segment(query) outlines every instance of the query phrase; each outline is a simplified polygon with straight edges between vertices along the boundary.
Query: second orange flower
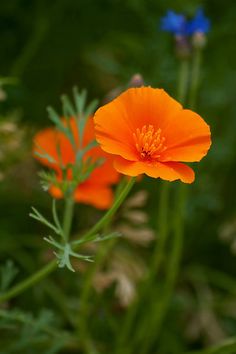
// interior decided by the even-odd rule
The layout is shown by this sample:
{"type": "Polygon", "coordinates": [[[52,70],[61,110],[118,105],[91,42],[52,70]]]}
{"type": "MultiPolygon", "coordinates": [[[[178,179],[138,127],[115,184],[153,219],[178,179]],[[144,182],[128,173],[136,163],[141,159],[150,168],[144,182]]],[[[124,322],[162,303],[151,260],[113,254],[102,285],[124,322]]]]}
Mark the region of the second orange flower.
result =
{"type": "MultiPolygon", "coordinates": [[[[102,158],[104,161],[94,169],[87,179],[78,185],[74,192],[74,201],[92,205],[100,209],[105,209],[109,208],[113,201],[113,192],[111,186],[119,181],[119,175],[112,165],[112,160],[110,156],[102,151],[100,147],[96,146],[86,152],[84,156],[85,161],[89,157],[95,162],[102,158]]],[[[70,142],[63,132],[61,132],[54,128],[48,128],[38,132],[34,138],[34,155],[42,164],[54,170],[57,176],[58,182],[62,181],[63,171],[62,167],[66,168],[67,173],[66,180],[72,180],[72,170],[70,167],[76,163],[76,155],[70,142]],[[48,159],[35,155],[38,151],[39,153],[43,152],[52,158],[52,163],[48,159]]],[[[86,123],[82,147],[83,149],[95,139],[94,129],[94,125],[91,117],[86,123]]],[[[79,146],[79,139],[76,119],[72,117],[70,120],[70,127],[74,137],[77,146],[79,146]]],[[[51,184],[49,191],[54,198],[63,198],[63,191],[57,186],[51,184]]],[[[61,121],[65,123],[65,119],[61,121]]]]}

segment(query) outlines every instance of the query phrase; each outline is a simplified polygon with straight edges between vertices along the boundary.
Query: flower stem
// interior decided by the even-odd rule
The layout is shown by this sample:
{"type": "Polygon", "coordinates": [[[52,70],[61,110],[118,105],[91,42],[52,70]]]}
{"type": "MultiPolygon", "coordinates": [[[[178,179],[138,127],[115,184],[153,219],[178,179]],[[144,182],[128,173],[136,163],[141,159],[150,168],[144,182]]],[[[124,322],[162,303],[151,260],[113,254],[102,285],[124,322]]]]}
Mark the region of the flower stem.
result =
{"type": "Polygon", "coordinates": [[[10,299],[15,297],[34,285],[44,278],[49,274],[56,269],[57,265],[57,261],[53,260],[45,266],[35,273],[12,288],[6,292],[1,295],[0,296],[0,303],[4,302],[10,299]]]}
{"type": "Polygon", "coordinates": [[[196,48],[194,52],[193,61],[192,72],[191,79],[191,83],[189,97],[189,107],[192,109],[194,109],[196,104],[197,95],[199,87],[200,81],[200,74],[202,58],[202,49],[200,48],[196,48]]]}
{"type": "Polygon", "coordinates": [[[161,186],[160,199],[158,216],[157,225],[158,235],[158,239],[156,243],[152,260],[150,278],[150,282],[152,282],[154,277],[156,276],[160,269],[161,264],[164,258],[164,254],[165,246],[167,239],[169,229],[168,218],[169,193],[170,191],[170,183],[165,181],[164,180],[161,186]]]}
{"type": "Polygon", "coordinates": [[[129,192],[133,186],[135,182],[135,177],[131,177],[133,178],[130,178],[121,192],[117,197],[114,202],[112,206],[106,213],[98,222],[98,223],[93,226],[83,237],[85,240],[102,229],[105,224],[106,226],[106,224],[114,214],[119,207],[125,199],[129,192]]]}
{"type": "Polygon", "coordinates": [[[179,76],[177,92],[177,98],[183,105],[185,102],[185,101],[187,93],[189,76],[189,60],[187,59],[182,59],[180,63],[179,70],[179,76]]]}
{"type": "MultiPolygon", "coordinates": [[[[79,317],[78,326],[81,332],[86,336],[86,327],[88,312],[88,307],[87,307],[91,290],[92,289],[91,284],[93,277],[97,270],[103,263],[107,255],[114,245],[117,239],[113,239],[108,241],[105,245],[100,245],[100,246],[96,254],[94,263],[90,265],[89,269],[84,276],[84,281],[80,296],[80,304],[81,312],[79,317]]],[[[117,197],[121,193],[126,183],[126,178],[124,177],[117,186],[115,194],[117,197]]],[[[103,232],[109,232],[110,227],[112,220],[111,216],[102,226],[103,232]]]]}
{"type": "MultiPolygon", "coordinates": [[[[57,268],[57,260],[53,260],[38,271],[9,290],[1,295],[0,296],[0,303],[4,302],[10,299],[15,297],[34,285],[47,276],[57,268]]],[[[135,178],[130,178],[124,188],[118,196],[112,206],[98,222],[98,223],[93,226],[83,237],[88,238],[92,235],[99,231],[116,211],[122,203],[128,194],[135,182],[135,178]]],[[[75,251],[79,246],[75,246],[74,249],[75,251]]]]}
{"type": "Polygon", "coordinates": [[[67,243],[69,239],[71,229],[73,213],[74,209],[74,201],[72,196],[65,198],[65,205],[63,221],[63,231],[64,239],[65,243],[67,243]]]}
{"type": "Polygon", "coordinates": [[[169,262],[167,266],[167,273],[165,281],[161,295],[158,302],[156,301],[156,297],[154,296],[153,306],[151,306],[151,312],[156,315],[150,318],[149,325],[149,330],[145,337],[144,345],[142,351],[143,354],[147,353],[160,332],[163,321],[170,302],[172,293],[175,285],[176,279],[178,275],[182,251],[184,231],[183,230],[184,223],[183,222],[184,218],[183,214],[186,201],[186,190],[185,185],[181,184],[178,189],[177,202],[175,207],[174,228],[174,236],[171,253],[169,257],[169,262]]]}
{"type": "MultiPolygon", "coordinates": [[[[144,342],[143,354],[147,353],[153,342],[159,334],[167,311],[178,275],[180,264],[183,245],[184,233],[184,214],[187,198],[187,186],[181,183],[177,190],[176,203],[174,215],[173,240],[172,248],[167,267],[167,273],[162,294],[159,301],[155,301],[153,306],[150,311],[156,315],[153,318],[153,323],[150,327],[149,333],[144,342]]],[[[196,50],[193,60],[193,65],[190,86],[190,107],[193,108],[196,102],[197,93],[199,86],[199,82],[201,58],[201,54],[199,50],[196,50]]],[[[178,99],[184,104],[186,100],[189,72],[189,63],[184,59],[180,65],[180,70],[178,99]]]]}
{"type": "MultiPolygon", "coordinates": [[[[118,345],[118,353],[125,353],[125,349],[127,346],[127,342],[126,344],[128,338],[132,338],[130,333],[139,309],[140,308],[139,304],[144,302],[146,296],[149,296],[149,291],[152,285],[154,279],[158,273],[160,269],[161,264],[164,257],[164,252],[165,244],[167,239],[168,231],[168,209],[169,193],[170,183],[163,181],[160,190],[159,211],[157,220],[158,240],[156,243],[151,262],[151,268],[146,280],[145,280],[138,297],[134,304],[132,304],[127,314],[123,325],[121,330],[119,334],[118,345]]],[[[129,339],[130,347],[132,340],[129,339]]],[[[133,340],[136,339],[136,336],[134,336],[133,340]]]]}
{"type": "Polygon", "coordinates": [[[112,248],[117,240],[112,238],[111,240],[107,241],[105,245],[100,245],[99,249],[96,255],[94,262],[90,267],[85,275],[84,280],[83,286],[81,290],[80,301],[80,309],[77,324],[77,328],[79,337],[81,341],[85,342],[89,342],[88,335],[89,337],[88,325],[91,311],[90,294],[91,296],[92,284],[93,278],[97,271],[103,264],[104,260],[109,252],[112,248]]]}
{"type": "MultiPolygon", "coordinates": [[[[92,289],[92,284],[93,277],[96,273],[99,267],[101,267],[107,255],[117,241],[117,238],[107,241],[105,245],[100,245],[95,257],[94,263],[90,265],[88,270],[84,276],[84,281],[80,296],[80,313],[78,317],[78,328],[79,334],[81,339],[86,340],[87,338],[87,326],[89,314],[88,307],[90,294],[92,289]]],[[[126,178],[124,177],[118,185],[115,192],[115,195],[118,196],[123,189],[123,188],[126,183],[126,178]]],[[[112,223],[112,218],[110,217],[103,226],[104,233],[109,232],[111,221],[112,223]]]]}
{"type": "MultiPolygon", "coordinates": [[[[172,250],[167,260],[167,272],[162,291],[162,294],[159,287],[155,285],[154,276],[152,276],[153,295],[150,302],[150,306],[147,317],[143,321],[143,323],[138,332],[140,334],[137,336],[136,345],[142,344],[142,354],[146,354],[150,349],[154,342],[158,337],[167,311],[178,273],[182,250],[183,236],[183,212],[186,201],[186,186],[181,183],[177,192],[177,200],[175,208],[174,225],[174,236],[172,246],[172,250]],[[145,338],[142,338],[144,331],[148,324],[149,330],[145,338]]],[[[168,222],[168,195],[169,191],[167,190],[166,200],[163,202],[164,210],[160,210],[158,220],[160,224],[159,228],[160,236],[160,240],[156,251],[154,260],[159,270],[164,254],[165,247],[167,240],[170,226],[168,222]]],[[[180,63],[179,75],[178,92],[177,97],[180,102],[184,105],[186,98],[189,81],[189,60],[183,58],[180,63]]]]}

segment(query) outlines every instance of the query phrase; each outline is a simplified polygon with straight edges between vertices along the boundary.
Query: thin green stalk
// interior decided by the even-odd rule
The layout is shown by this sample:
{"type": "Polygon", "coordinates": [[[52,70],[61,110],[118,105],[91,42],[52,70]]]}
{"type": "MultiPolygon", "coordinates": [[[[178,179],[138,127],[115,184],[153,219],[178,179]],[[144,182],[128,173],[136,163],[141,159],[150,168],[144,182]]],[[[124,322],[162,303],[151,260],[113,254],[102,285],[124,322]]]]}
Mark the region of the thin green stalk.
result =
{"type": "Polygon", "coordinates": [[[117,347],[118,353],[124,351],[127,346],[128,338],[131,338],[131,331],[138,311],[140,307],[139,306],[140,301],[143,301],[148,294],[153,281],[160,269],[161,264],[164,258],[164,252],[165,244],[167,239],[168,231],[168,211],[169,193],[170,183],[163,180],[160,191],[159,210],[157,222],[158,237],[151,261],[151,269],[146,280],[144,282],[140,292],[139,296],[135,302],[131,306],[127,313],[124,323],[119,334],[117,347]]]}
{"type": "MultiPolygon", "coordinates": [[[[47,276],[57,268],[57,260],[53,260],[38,271],[9,290],[0,296],[0,303],[8,300],[15,297],[26,290],[34,285],[42,279],[47,276]]],[[[122,203],[128,194],[135,182],[135,178],[130,178],[124,188],[115,201],[112,206],[98,222],[98,223],[93,226],[83,237],[88,238],[99,231],[116,211],[122,203]]],[[[79,246],[74,248],[75,252],[79,246]]]]}
{"type": "MultiPolygon", "coordinates": [[[[111,249],[117,241],[117,239],[113,239],[106,242],[105,245],[101,244],[97,253],[93,264],[91,264],[87,272],[85,273],[84,278],[83,286],[81,290],[80,299],[80,313],[78,317],[78,330],[81,338],[85,341],[89,342],[89,339],[87,337],[87,327],[89,312],[88,310],[89,300],[92,288],[92,284],[93,277],[97,270],[103,263],[107,255],[111,249]]],[[[126,178],[124,177],[118,185],[116,189],[115,195],[118,196],[126,183],[126,178]]],[[[111,221],[112,223],[112,218],[109,218],[103,227],[103,232],[109,232],[111,221]]]]}
{"type": "Polygon", "coordinates": [[[149,283],[151,283],[157,275],[160,269],[162,262],[164,258],[164,252],[169,230],[168,213],[169,202],[170,186],[170,182],[163,181],[161,187],[160,197],[159,208],[157,223],[157,241],[154,250],[152,258],[151,269],[149,277],[149,283]]]}
{"type": "Polygon", "coordinates": [[[200,81],[200,76],[202,57],[202,49],[200,48],[196,48],[194,52],[193,59],[192,72],[191,79],[191,83],[189,95],[189,106],[191,109],[195,109],[197,95],[199,87],[200,81]]]}
{"type": "Polygon", "coordinates": [[[86,343],[87,342],[89,343],[90,341],[88,337],[88,326],[90,313],[89,308],[90,310],[90,301],[89,303],[92,286],[93,277],[96,273],[97,269],[102,265],[106,256],[112,248],[117,240],[113,239],[108,241],[107,241],[105,245],[101,245],[95,258],[94,263],[90,267],[87,273],[84,278],[84,282],[81,291],[79,306],[80,309],[78,319],[78,325],[77,327],[80,340],[86,343]]]}
{"type": "Polygon", "coordinates": [[[149,320],[149,331],[145,334],[145,338],[144,343],[142,349],[142,354],[146,354],[150,350],[154,340],[158,337],[166,312],[168,308],[171,297],[179,271],[183,242],[183,234],[184,236],[183,228],[184,224],[183,221],[184,217],[183,214],[186,198],[186,190],[185,185],[181,184],[179,190],[178,188],[177,204],[175,208],[176,212],[174,220],[174,236],[171,253],[169,257],[169,261],[166,278],[163,290],[160,297],[159,301],[154,301],[151,310],[154,315],[149,320]]]}
{"type": "MultiPolygon", "coordinates": [[[[1,295],[0,296],[0,303],[17,296],[19,294],[39,281],[44,278],[49,274],[56,269],[57,265],[57,261],[53,260],[34,274],[25,280],[24,280],[5,293],[1,295]]],[[[74,203],[72,199],[72,201],[68,198],[66,201],[65,208],[63,224],[63,229],[64,233],[65,241],[69,239],[68,238],[70,231],[73,212],[73,205],[74,203]]]]}
{"type": "Polygon", "coordinates": [[[183,105],[185,102],[185,101],[187,94],[188,87],[189,73],[189,60],[187,59],[182,59],[180,63],[179,70],[179,75],[177,93],[177,98],[183,105]]]}
{"type": "MultiPolygon", "coordinates": [[[[184,214],[187,198],[187,190],[185,185],[181,184],[178,189],[177,202],[174,219],[174,237],[173,241],[172,252],[170,256],[165,285],[164,284],[163,294],[160,301],[152,311],[156,315],[153,319],[154,324],[149,328],[155,328],[155,331],[149,331],[149,334],[146,339],[143,354],[147,353],[156,337],[160,332],[162,324],[164,320],[175,284],[178,275],[183,245],[184,231],[184,214]]],[[[196,50],[194,55],[193,64],[190,87],[190,106],[192,109],[195,105],[199,85],[201,54],[199,50],[196,50]]],[[[185,102],[188,83],[188,66],[189,64],[183,61],[182,64],[182,68],[179,72],[183,74],[182,81],[179,85],[179,99],[183,103],[185,102]],[[182,89],[182,85],[186,87],[186,90],[182,89]],[[182,95],[184,91],[186,95],[182,95]]]]}
{"type": "MultiPolygon", "coordinates": [[[[167,274],[162,296],[160,302],[156,302],[152,311],[156,315],[153,318],[153,325],[152,325],[145,340],[145,344],[142,353],[145,354],[150,349],[153,342],[160,332],[162,324],[164,320],[174,288],[176,280],[178,275],[183,245],[184,231],[184,213],[187,197],[187,190],[185,185],[181,184],[178,189],[177,204],[175,208],[174,225],[174,235],[172,249],[167,270],[167,274]]],[[[199,85],[200,67],[201,60],[200,51],[195,51],[190,88],[190,103],[191,109],[195,104],[196,98],[199,85]]],[[[182,62],[180,69],[180,77],[178,99],[183,103],[185,103],[188,84],[189,70],[189,62],[186,60],[182,62]]]]}
{"type": "Polygon", "coordinates": [[[69,239],[71,229],[73,213],[74,209],[74,201],[72,196],[69,197],[65,199],[65,205],[63,221],[63,231],[64,239],[65,243],[67,243],[69,239]]]}
{"type": "MultiPolygon", "coordinates": [[[[153,285],[154,280],[159,272],[164,256],[165,246],[167,241],[169,229],[168,214],[168,210],[169,194],[170,184],[166,182],[163,182],[160,198],[158,218],[157,223],[158,221],[159,237],[155,249],[153,253],[151,264],[151,269],[147,281],[143,287],[139,296],[143,301],[148,294],[150,289],[153,285]]],[[[144,319],[143,323],[139,328],[139,330],[135,331],[135,335],[131,337],[131,330],[134,323],[138,308],[137,304],[134,304],[130,309],[126,317],[124,325],[120,334],[119,335],[119,340],[120,346],[118,346],[118,352],[122,348],[121,352],[125,350],[124,348],[127,348],[127,352],[131,350],[130,346],[135,346],[135,343],[139,342],[139,338],[145,331],[145,327],[143,330],[143,326],[146,326],[150,319],[155,313],[152,311],[151,315],[147,310],[146,320],[144,319]],[[129,348],[126,347],[129,339],[129,348]],[[133,338],[131,342],[129,338],[133,338]]],[[[183,59],[180,63],[178,87],[178,92],[177,96],[178,100],[184,104],[186,98],[188,85],[189,75],[189,60],[183,59]]],[[[147,340],[148,336],[146,336],[146,342],[147,344],[147,340]]],[[[142,345],[145,342],[142,341],[142,345]]]]}
{"type": "Polygon", "coordinates": [[[116,211],[120,206],[125,199],[129,192],[133,186],[135,182],[135,177],[131,177],[133,178],[130,178],[124,188],[121,192],[117,197],[112,206],[98,222],[98,223],[93,226],[84,236],[83,238],[86,239],[90,237],[91,235],[95,234],[102,229],[105,224],[106,226],[106,224],[114,214],[116,211]]]}
{"type": "Polygon", "coordinates": [[[6,292],[0,295],[0,303],[7,301],[15,297],[34,285],[44,278],[53,271],[57,268],[57,261],[53,260],[38,271],[26,279],[22,281],[18,284],[16,285],[6,292]]]}
{"type": "MultiPolygon", "coordinates": [[[[169,261],[167,268],[167,274],[164,285],[163,291],[163,295],[160,295],[160,288],[156,289],[156,285],[154,281],[156,271],[155,269],[159,270],[164,254],[165,246],[167,241],[170,224],[168,218],[168,196],[166,197],[166,201],[163,202],[163,208],[159,212],[160,244],[156,244],[156,252],[154,252],[154,265],[151,269],[151,280],[149,290],[152,285],[155,293],[151,302],[150,303],[150,307],[139,328],[133,342],[133,346],[139,347],[141,342],[142,350],[142,354],[147,353],[158,336],[170,301],[174,286],[178,273],[179,265],[181,257],[182,249],[183,229],[182,216],[185,194],[185,185],[180,185],[177,198],[175,225],[175,232],[171,255],[168,257],[169,261]],[[148,332],[146,332],[145,328],[149,328],[148,332]],[[179,220],[179,224],[177,225],[177,220],[179,220]],[[159,302],[157,299],[159,296],[159,302]]],[[[183,104],[185,103],[187,93],[189,76],[189,60],[184,59],[180,61],[179,78],[177,99],[183,104]]]]}
{"type": "MultiPolygon", "coordinates": [[[[163,302],[157,317],[156,326],[159,322],[159,328],[163,320],[169,304],[179,270],[182,250],[183,245],[184,231],[184,212],[186,204],[187,198],[187,188],[183,183],[179,187],[177,199],[177,205],[175,209],[174,226],[174,240],[172,254],[170,258],[170,262],[167,274],[166,284],[164,289],[163,302]]],[[[193,63],[191,79],[190,90],[189,106],[193,109],[195,105],[196,101],[197,94],[199,86],[200,71],[201,61],[201,49],[196,49],[193,59],[193,63]]],[[[179,93],[179,99],[185,100],[187,96],[181,96],[181,90],[179,93]]],[[[185,71],[183,79],[185,82],[187,88],[187,77],[185,71]]],[[[182,63],[183,66],[187,64],[182,63]]]]}

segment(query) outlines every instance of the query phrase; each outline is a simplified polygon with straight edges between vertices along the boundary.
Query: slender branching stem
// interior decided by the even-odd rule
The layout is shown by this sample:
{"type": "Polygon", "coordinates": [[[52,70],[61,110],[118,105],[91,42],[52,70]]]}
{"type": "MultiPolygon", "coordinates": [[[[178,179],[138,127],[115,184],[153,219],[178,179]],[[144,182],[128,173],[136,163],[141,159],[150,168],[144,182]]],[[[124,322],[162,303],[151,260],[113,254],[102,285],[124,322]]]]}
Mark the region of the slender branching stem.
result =
{"type": "MultiPolygon", "coordinates": [[[[6,292],[0,295],[0,303],[7,301],[13,298],[22,293],[34,285],[54,271],[57,267],[57,260],[53,260],[38,271],[26,279],[22,281],[16,285],[6,292]]],[[[125,199],[135,182],[135,178],[130,178],[120,193],[115,200],[112,206],[98,222],[98,223],[93,226],[83,237],[88,240],[91,235],[95,234],[103,228],[103,227],[114,214],[125,199]]],[[[75,252],[79,246],[74,247],[75,252]]]]}

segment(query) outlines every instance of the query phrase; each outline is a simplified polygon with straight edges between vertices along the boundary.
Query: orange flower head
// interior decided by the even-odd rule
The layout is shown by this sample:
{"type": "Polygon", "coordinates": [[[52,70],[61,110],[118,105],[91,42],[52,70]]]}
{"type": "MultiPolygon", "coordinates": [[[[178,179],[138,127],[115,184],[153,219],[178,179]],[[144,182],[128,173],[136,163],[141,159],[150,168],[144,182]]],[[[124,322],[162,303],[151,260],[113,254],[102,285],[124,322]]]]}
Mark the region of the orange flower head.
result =
{"type": "MultiPolygon", "coordinates": [[[[74,192],[74,197],[75,201],[92,205],[100,209],[105,209],[109,208],[113,201],[113,194],[111,185],[118,182],[119,175],[113,166],[111,157],[98,146],[96,146],[87,151],[83,157],[85,161],[89,156],[94,163],[100,159],[104,159],[101,165],[97,166],[90,175],[87,180],[78,185],[74,192]]],[[[56,173],[58,181],[61,181],[63,174],[62,169],[67,167],[67,179],[70,180],[73,178],[72,171],[68,166],[74,165],[76,161],[76,154],[68,138],[61,132],[54,128],[47,128],[37,133],[34,138],[34,145],[33,152],[43,153],[49,155],[52,159],[49,160],[43,157],[36,155],[33,156],[40,161],[44,165],[54,170],[56,173]]],[[[82,148],[86,146],[95,139],[94,126],[92,118],[89,118],[86,124],[82,144],[82,148]]],[[[77,146],[79,146],[79,139],[77,126],[75,118],[71,118],[69,121],[70,127],[74,137],[77,146]]],[[[56,198],[62,198],[63,194],[60,188],[54,185],[52,185],[49,190],[51,195],[56,198]]]]}
{"type": "Polygon", "coordinates": [[[172,181],[179,179],[183,182],[191,184],[194,180],[194,171],[182,162],[193,162],[200,161],[207,153],[211,144],[210,128],[200,116],[191,110],[185,109],[177,101],[172,98],[162,89],[156,89],[149,87],[142,87],[140,88],[130,88],[111,102],[98,109],[94,117],[96,138],[104,151],[113,155],[115,169],[119,172],[129,176],[136,176],[141,174],[145,174],[151,177],[172,181]]]}

